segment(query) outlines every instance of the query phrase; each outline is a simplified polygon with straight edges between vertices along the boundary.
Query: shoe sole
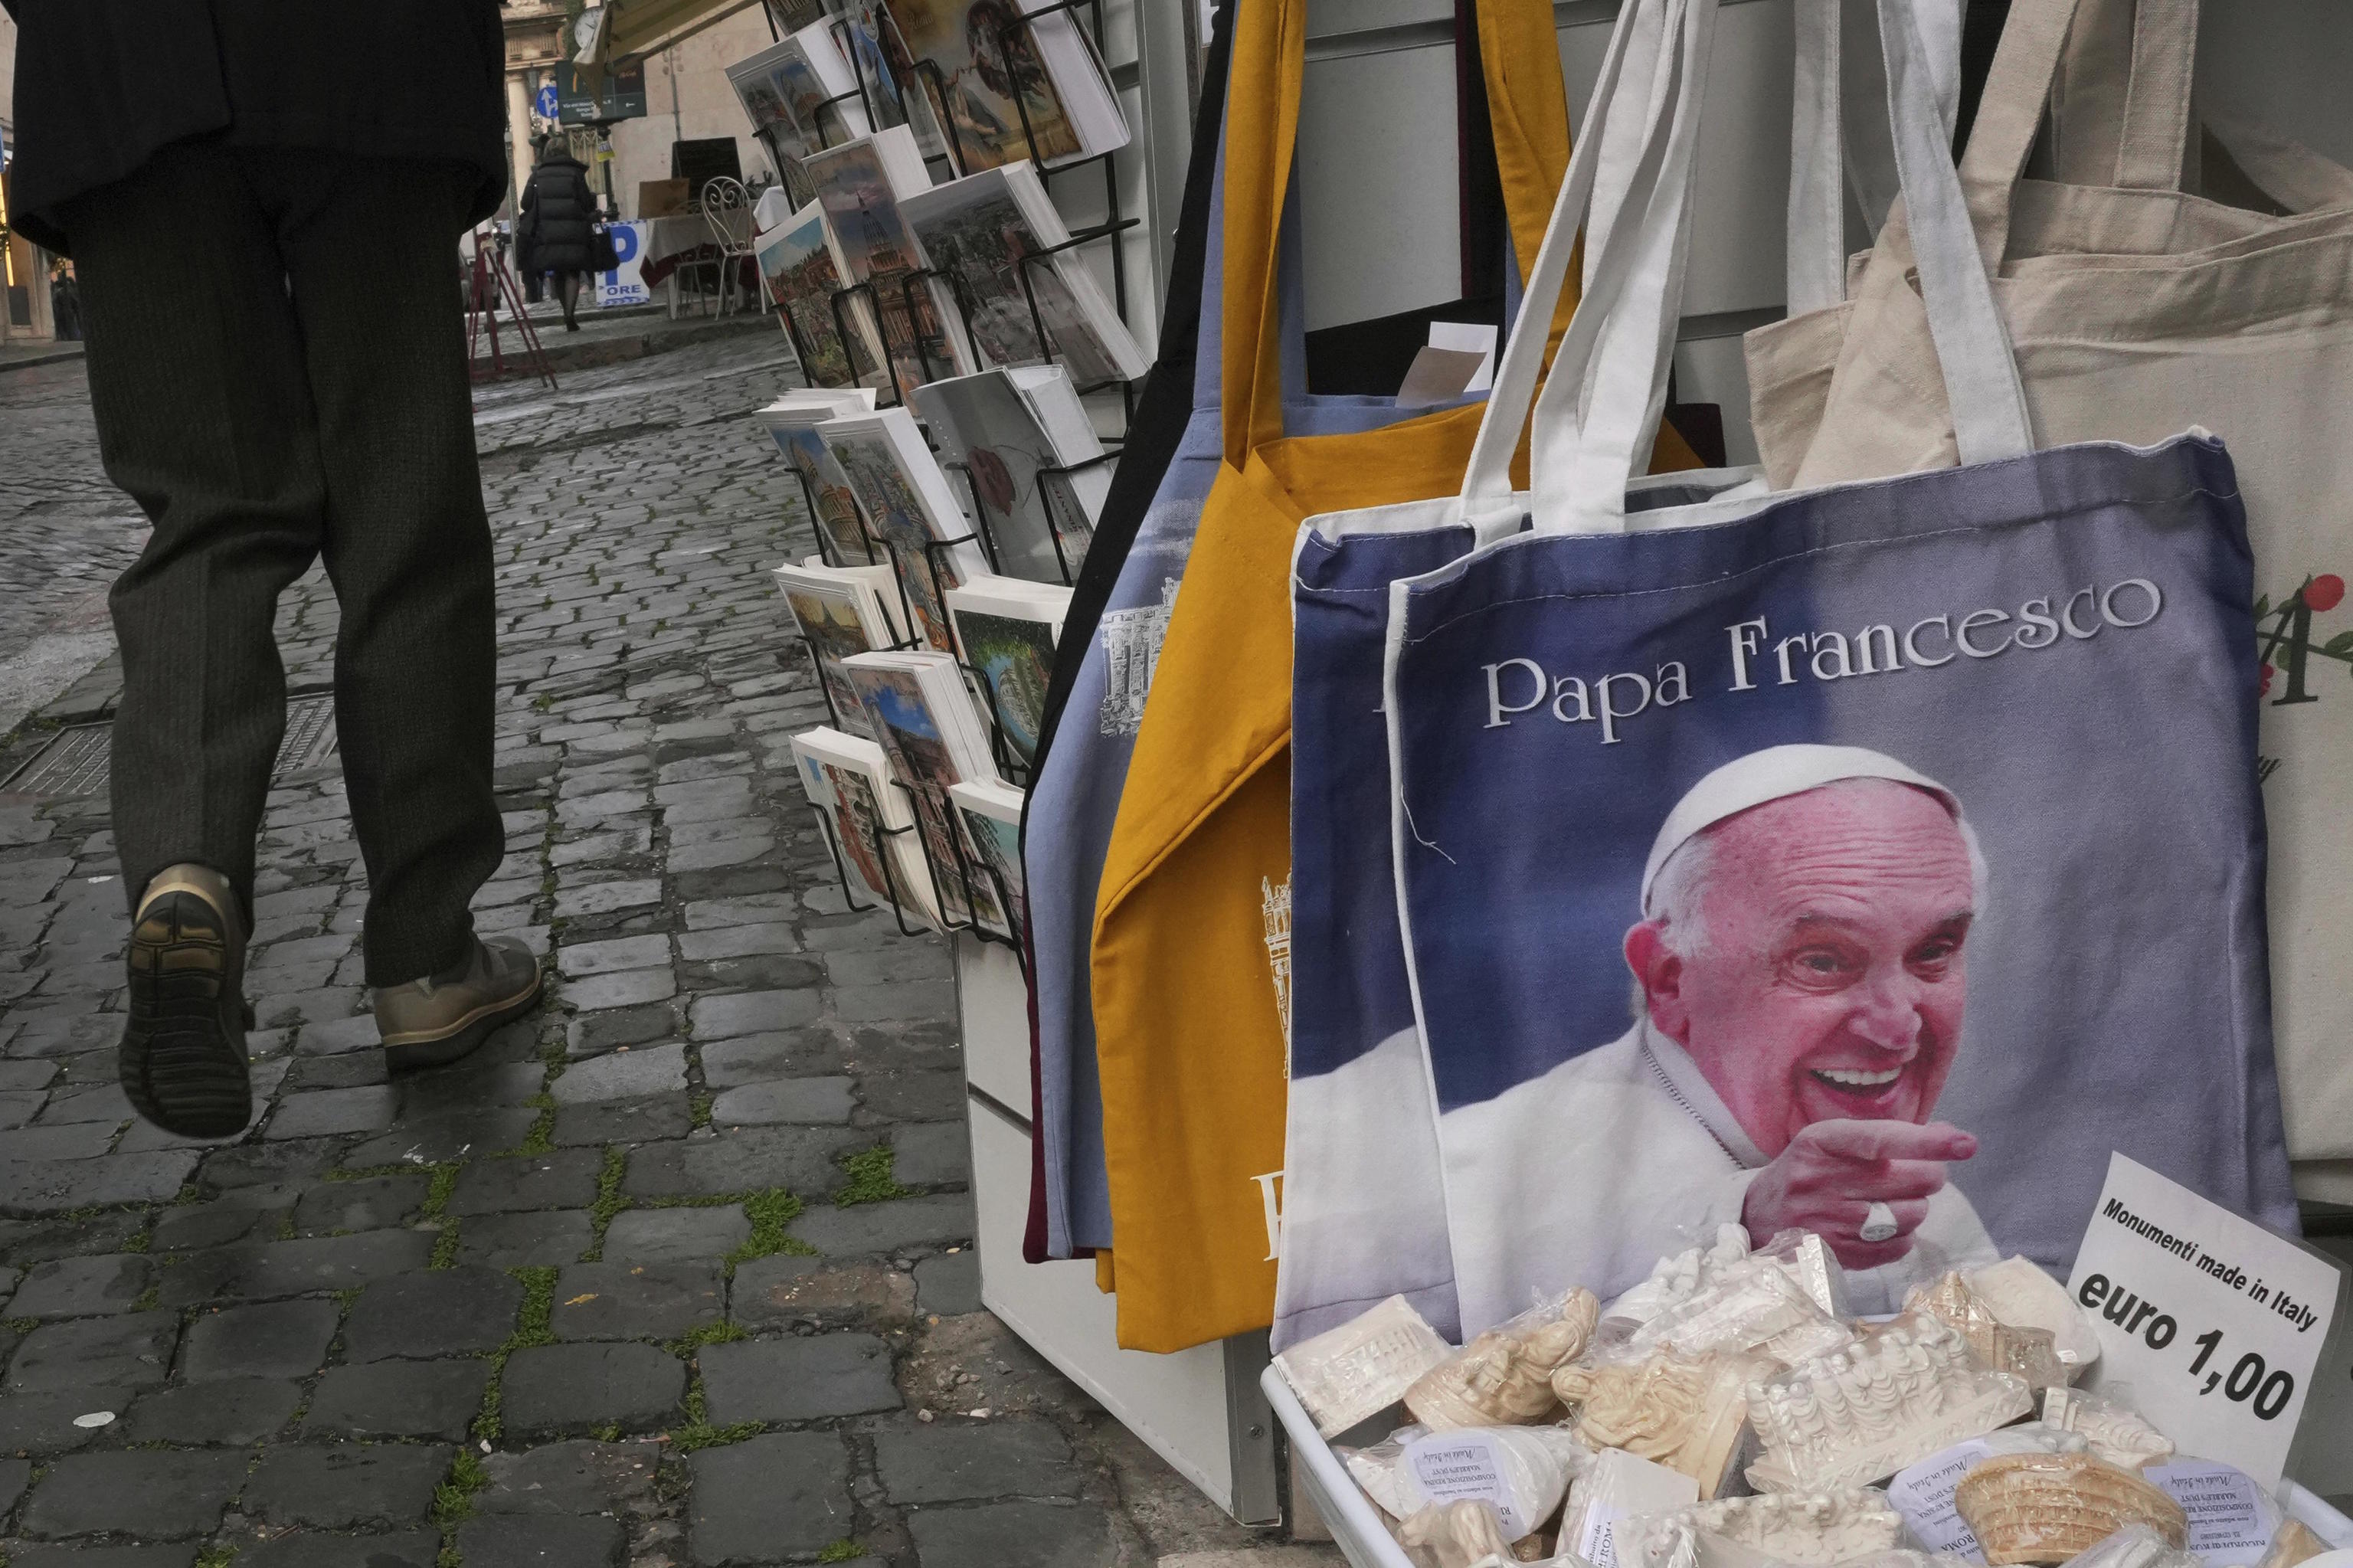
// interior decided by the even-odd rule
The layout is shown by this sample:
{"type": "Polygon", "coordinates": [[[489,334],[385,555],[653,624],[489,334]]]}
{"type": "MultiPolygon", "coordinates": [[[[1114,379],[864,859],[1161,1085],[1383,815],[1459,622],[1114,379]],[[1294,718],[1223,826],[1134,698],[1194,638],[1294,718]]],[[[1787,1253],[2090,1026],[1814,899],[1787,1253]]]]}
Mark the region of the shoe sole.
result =
{"type": "Polygon", "coordinates": [[[486,1004],[442,1032],[424,1035],[411,1031],[384,1044],[387,1072],[404,1073],[441,1065],[460,1059],[479,1047],[496,1030],[531,1012],[538,1003],[543,988],[543,976],[536,971],[531,987],[519,997],[506,1001],[486,1004]]]}
{"type": "MultiPolygon", "coordinates": [[[[121,1083],[134,1109],[146,1120],[177,1136],[209,1139],[234,1136],[252,1119],[251,1087],[243,1030],[232,1027],[224,1007],[225,993],[237,980],[229,971],[231,945],[219,911],[194,892],[171,892],[152,900],[137,917],[128,951],[129,1019],[117,1054],[121,1083]]],[[[244,1012],[241,996],[234,1004],[238,1014],[244,1012]]]]}

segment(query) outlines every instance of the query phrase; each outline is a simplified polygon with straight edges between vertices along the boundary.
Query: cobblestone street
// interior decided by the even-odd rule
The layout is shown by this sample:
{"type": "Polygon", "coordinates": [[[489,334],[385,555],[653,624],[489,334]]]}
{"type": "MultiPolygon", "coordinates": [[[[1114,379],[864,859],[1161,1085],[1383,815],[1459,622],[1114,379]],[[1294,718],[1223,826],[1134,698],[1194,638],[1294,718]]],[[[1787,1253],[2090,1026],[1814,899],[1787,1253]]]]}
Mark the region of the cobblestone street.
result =
{"type": "MultiPolygon", "coordinates": [[[[945,947],[848,907],[795,778],[786,736],[826,715],[765,568],[815,549],[751,411],[785,386],[779,335],[760,330],[478,397],[478,430],[500,564],[500,773],[508,857],[476,902],[481,929],[520,933],[551,960],[547,1005],[457,1066],[387,1084],[359,973],[364,876],[334,760],[281,777],[269,801],[248,977],[259,1110],[253,1128],[227,1145],[189,1144],[133,1120],[114,1079],[127,921],[103,796],[0,799],[0,1496],[6,1568],[420,1568],[874,1562],[911,1568],[1336,1563],[1325,1549],[1261,1547],[979,1308],[953,982],[945,947]]],[[[90,602],[144,536],[132,506],[100,478],[79,364],[0,374],[0,662],[90,602]]],[[[335,627],[334,602],[315,569],[280,609],[290,686],[324,690],[335,627]]]]}

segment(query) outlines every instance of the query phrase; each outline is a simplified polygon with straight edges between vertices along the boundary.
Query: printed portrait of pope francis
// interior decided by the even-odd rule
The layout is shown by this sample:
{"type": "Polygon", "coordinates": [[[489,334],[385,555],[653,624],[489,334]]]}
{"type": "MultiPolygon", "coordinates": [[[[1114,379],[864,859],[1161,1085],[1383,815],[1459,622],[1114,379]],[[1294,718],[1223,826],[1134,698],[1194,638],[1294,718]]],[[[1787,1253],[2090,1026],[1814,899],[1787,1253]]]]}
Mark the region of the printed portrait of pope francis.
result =
{"type": "Polygon", "coordinates": [[[1985,906],[1987,867],[1957,797],[1892,758],[1852,747],[1780,746],[1752,753],[1706,775],[1672,810],[1652,845],[1621,951],[1632,979],[1634,1024],[1620,1038],[1439,1120],[1453,1256],[1466,1326],[1519,1310],[1537,1293],[1584,1282],[1608,1299],[1640,1281],[1658,1258],[1739,1224],[1757,1245],[1789,1226],[1821,1234],[1847,1269],[1851,1310],[1895,1311],[1908,1287],[2000,1255],[1949,1171],[1976,1153],[1976,1139],[1934,1114],[1963,1043],[1970,931],[1985,906]]]}

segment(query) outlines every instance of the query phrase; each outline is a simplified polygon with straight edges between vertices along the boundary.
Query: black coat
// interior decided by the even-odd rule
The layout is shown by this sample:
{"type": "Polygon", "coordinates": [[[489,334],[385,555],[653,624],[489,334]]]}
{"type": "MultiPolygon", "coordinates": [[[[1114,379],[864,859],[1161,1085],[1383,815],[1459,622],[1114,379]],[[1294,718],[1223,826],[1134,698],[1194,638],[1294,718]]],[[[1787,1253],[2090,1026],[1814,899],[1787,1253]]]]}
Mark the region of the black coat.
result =
{"type": "Polygon", "coordinates": [[[555,141],[535,168],[523,195],[518,229],[519,267],[525,272],[585,272],[594,270],[596,199],[586,179],[586,167],[555,141]]]}
{"type": "Polygon", "coordinates": [[[12,220],[31,239],[57,252],[70,252],[59,209],[70,199],[127,177],[166,144],[214,137],[233,144],[464,163],[479,173],[473,220],[495,211],[508,182],[504,148],[503,36],[496,0],[0,0],[17,22],[12,220]]]}

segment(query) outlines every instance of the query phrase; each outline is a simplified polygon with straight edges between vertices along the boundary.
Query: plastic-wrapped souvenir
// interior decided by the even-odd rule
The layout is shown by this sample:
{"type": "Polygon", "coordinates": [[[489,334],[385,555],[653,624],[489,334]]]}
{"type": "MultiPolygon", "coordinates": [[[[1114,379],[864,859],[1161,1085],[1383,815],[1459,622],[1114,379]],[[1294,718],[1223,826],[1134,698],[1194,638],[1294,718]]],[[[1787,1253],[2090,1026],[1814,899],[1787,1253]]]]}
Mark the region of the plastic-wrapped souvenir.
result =
{"type": "Polygon", "coordinates": [[[1904,1526],[1900,1517],[1878,1492],[1854,1489],[1831,1492],[1768,1494],[1724,1499],[1643,1518],[1623,1530],[1644,1568],[1724,1568],[1719,1542],[1741,1546],[1775,1562],[1826,1567],[1894,1550],[1904,1526]]]}
{"type": "Polygon", "coordinates": [[[2022,1379],[1982,1367],[1957,1331],[1931,1316],[1890,1326],[1862,1343],[1821,1356],[1751,1385],[1750,1419],[1763,1446],[1763,1457],[1746,1472],[1751,1483],[1764,1490],[1824,1490],[1874,1482],[1952,1444],[2005,1425],[2031,1409],[2031,1396],[2022,1379]]]}
{"type": "Polygon", "coordinates": [[[2172,1547],[2157,1531],[2145,1524],[2129,1525],[2096,1542],[2068,1562],[2065,1568],[2200,1568],[2200,1560],[2193,1553],[2172,1547]]]}
{"type": "MultiPolygon", "coordinates": [[[[2137,1475],[2088,1454],[2010,1455],[1992,1458],[1970,1469],[1955,1489],[1955,1507],[1976,1537],[1988,1564],[2061,1564],[2130,1525],[2146,1525],[2176,1552],[2186,1544],[2187,1519],[2181,1508],[2169,1496],[2137,1475]]],[[[2170,1568],[2174,1565],[2129,1562],[2094,1564],[2094,1568],[2170,1568]]]]}
{"type": "Polygon", "coordinates": [[[1835,1350],[1854,1340],[1855,1331],[1826,1312],[1776,1256],[1762,1254],[1719,1267],[1689,1296],[1641,1324],[1607,1352],[1612,1355],[1644,1356],[1665,1345],[1688,1355],[1712,1351],[1760,1352],[1787,1366],[1835,1350]]]}
{"type": "Polygon", "coordinates": [[[1398,1520],[1419,1510],[1429,1500],[1420,1494],[1401,1465],[1405,1446],[1428,1430],[1416,1423],[1393,1431],[1385,1441],[1360,1448],[1335,1446],[1333,1449],[1357,1485],[1385,1513],[1398,1520]]]}
{"type": "Polygon", "coordinates": [[[1422,1434],[1405,1445],[1399,1458],[1402,1485],[1416,1494],[1415,1504],[1481,1500],[1494,1508],[1506,1539],[1517,1542],[1553,1517],[1560,1507],[1570,1481],[1588,1469],[1596,1458],[1592,1451],[1567,1429],[1559,1426],[1491,1426],[1422,1434]]]}
{"type": "Polygon", "coordinates": [[[1912,1289],[1904,1299],[1906,1313],[1931,1313],[1961,1334],[1978,1359],[1989,1367],[2021,1377],[2032,1391],[2073,1382],[2056,1352],[2055,1335],[2049,1330],[2005,1323],[1957,1271],[1949,1271],[1936,1281],[1912,1289]]]}
{"type": "Polygon", "coordinates": [[[2174,1443],[2137,1413],[2122,1404],[2073,1389],[2052,1388],[2044,1393],[2042,1417],[2043,1425],[2084,1435],[2092,1453],[2108,1463],[2132,1470],[2165,1461],[2176,1453],[2174,1443]]]}
{"type": "Polygon", "coordinates": [[[1903,1517],[1915,1540],[1934,1552],[1972,1555],[1978,1546],[1953,1506],[1953,1493],[1962,1477],[1982,1461],[2003,1454],[2085,1452],[2086,1441],[2080,1434],[2061,1431],[2038,1423],[2026,1423],[1993,1431],[1937,1452],[1899,1471],[1887,1484],[1887,1502],[1903,1517]]]}
{"type": "Polygon", "coordinates": [[[1619,1448],[1600,1452],[1591,1468],[1571,1489],[1559,1531],[1559,1550],[1562,1555],[1573,1554],[1598,1568],[1641,1568],[1630,1541],[1630,1523],[1640,1516],[1671,1512],[1698,1501],[1698,1483],[1686,1475],[1619,1448]],[[1630,1531],[1625,1551],[1620,1549],[1618,1531],[1630,1531]]]}
{"type": "Polygon", "coordinates": [[[1436,1431],[1477,1425],[1525,1425],[1549,1420],[1561,1407],[1549,1381],[1556,1369],[1584,1352],[1599,1312],[1594,1293],[1579,1287],[1556,1301],[1534,1308],[1479,1335],[1450,1359],[1428,1371],[1404,1393],[1405,1402],[1416,1419],[1436,1431]]]}
{"type": "MultiPolygon", "coordinates": [[[[1600,1347],[1609,1350],[1632,1342],[1645,1326],[1689,1303],[1720,1281],[1760,1272],[1768,1266],[1785,1276],[1830,1319],[1842,1319],[1846,1314],[1843,1273],[1821,1237],[1795,1228],[1778,1234],[1767,1246],[1751,1251],[1745,1228],[1728,1224],[1720,1227],[1713,1243],[1661,1258],[1647,1279],[1609,1304],[1599,1337],[1600,1347]]],[[[1658,1342],[1664,1335],[1651,1334],[1640,1349],[1658,1342]]],[[[1688,1349],[1714,1349],[1717,1345],[1684,1345],[1688,1349]]]]}
{"type": "Polygon", "coordinates": [[[1398,1402],[1415,1381],[1445,1360],[1453,1351],[1401,1295],[1391,1297],[1344,1324],[1294,1345],[1274,1360],[1303,1406],[1326,1438],[1345,1431],[1398,1402]]]}
{"type": "Polygon", "coordinates": [[[1970,1287],[2001,1323],[2014,1327],[2042,1329],[2052,1333],[2054,1351],[2071,1383],[2077,1380],[2100,1357],[2099,1342],[2090,1318],[2069,1298],[2063,1287],[2030,1258],[2016,1255],[1970,1272],[1966,1277],[1970,1287]]]}
{"type": "Polygon", "coordinates": [[[2270,1545],[2255,1568],[2293,1568],[2331,1549],[2327,1544],[2298,1520],[2291,1519],[2283,1521],[2274,1535],[2270,1545]]]}
{"type": "Polygon", "coordinates": [[[1468,1568],[1491,1554],[1509,1562],[1513,1559],[1512,1547],[1494,1508],[1482,1500],[1464,1500],[1449,1503],[1435,1503],[1407,1517],[1398,1527],[1398,1539],[1418,1561],[1430,1568],[1468,1568]]]}
{"type": "Polygon", "coordinates": [[[1693,1477],[1704,1499],[1717,1497],[1731,1478],[1747,1420],[1749,1383],[1778,1368],[1778,1363],[1761,1357],[1723,1352],[1689,1357],[1661,1350],[1642,1361],[1567,1364],[1553,1374],[1553,1392],[1576,1409],[1575,1431],[1598,1448],[1621,1448],[1693,1477]]]}

